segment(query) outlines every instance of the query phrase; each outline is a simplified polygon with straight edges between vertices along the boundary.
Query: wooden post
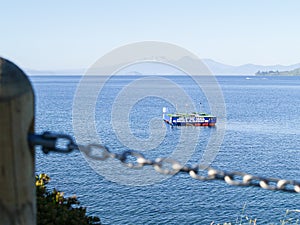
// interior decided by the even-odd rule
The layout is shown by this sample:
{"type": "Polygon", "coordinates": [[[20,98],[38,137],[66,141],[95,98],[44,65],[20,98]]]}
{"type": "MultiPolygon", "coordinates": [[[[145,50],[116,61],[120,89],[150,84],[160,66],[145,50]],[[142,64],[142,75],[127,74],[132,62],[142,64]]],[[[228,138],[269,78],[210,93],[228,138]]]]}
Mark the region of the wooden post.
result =
{"type": "Polygon", "coordinates": [[[29,147],[27,139],[28,133],[34,131],[34,96],[31,84],[25,74],[15,65],[10,61],[0,58],[0,225],[24,224],[28,225],[32,225],[36,224],[36,214],[34,156],[34,150],[29,147]]]}

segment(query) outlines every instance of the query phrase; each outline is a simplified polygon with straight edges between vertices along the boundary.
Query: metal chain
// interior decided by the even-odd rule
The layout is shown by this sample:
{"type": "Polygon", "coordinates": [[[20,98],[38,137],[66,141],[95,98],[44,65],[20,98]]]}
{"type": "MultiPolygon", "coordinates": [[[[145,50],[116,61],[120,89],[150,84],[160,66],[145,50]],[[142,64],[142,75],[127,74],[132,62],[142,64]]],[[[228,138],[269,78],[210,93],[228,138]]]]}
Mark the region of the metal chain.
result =
{"type": "Polygon", "coordinates": [[[201,165],[190,166],[188,165],[183,165],[179,162],[170,158],[158,158],[154,160],[148,159],[141,153],[131,150],[125,151],[121,154],[113,153],[106,147],[100,144],[78,145],[74,142],[73,138],[69,135],[46,132],[40,135],[32,134],[28,136],[29,145],[34,146],[41,146],[44,153],[49,153],[50,151],[62,153],[69,153],[75,150],[79,150],[89,158],[95,160],[99,160],[103,161],[109,158],[117,159],[129,168],[140,169],[145,166],[152,166],[158,173],[169,175],[174,175],[178,173],[187,173],[192,178],[203,181],[220,180],[225,182],[230,185],[248,187],[252,186],[274,191],[281,191],[295,193],[300,193],[300,182],[293,180],[288,180],[276,178],[269,178],[257,176],[241,172],[228,172],[201,165]],[[202,172],[205,175],[201,175],[202,172]]]}

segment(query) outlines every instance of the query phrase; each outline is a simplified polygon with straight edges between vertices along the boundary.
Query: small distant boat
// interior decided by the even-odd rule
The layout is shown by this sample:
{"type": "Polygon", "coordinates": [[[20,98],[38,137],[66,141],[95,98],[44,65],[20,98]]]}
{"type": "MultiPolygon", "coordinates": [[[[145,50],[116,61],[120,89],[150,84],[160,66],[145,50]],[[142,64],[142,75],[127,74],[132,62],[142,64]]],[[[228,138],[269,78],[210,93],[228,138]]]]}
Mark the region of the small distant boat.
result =
{"type": "Polygon", "coordinates": [[[206,113],[200,113],[196,112],[190,113],[177,113],[171,114],[167,113],[167,109],[165,106],[163,109],[163,119],[166,123],[171,125],[172,126],[215,126],[217,120],[216,116],[211,115],[206,113]]]}

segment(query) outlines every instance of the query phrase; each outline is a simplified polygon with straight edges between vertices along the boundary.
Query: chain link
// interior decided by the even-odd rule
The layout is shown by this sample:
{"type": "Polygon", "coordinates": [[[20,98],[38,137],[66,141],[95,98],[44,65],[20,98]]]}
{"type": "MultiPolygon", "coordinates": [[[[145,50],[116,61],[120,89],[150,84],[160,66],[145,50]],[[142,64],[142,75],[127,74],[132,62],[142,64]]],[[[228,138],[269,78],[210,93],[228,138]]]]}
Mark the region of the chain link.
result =
{"type": "Polygon", "coordinates": [[[109,158],[116,159],[118,160],[126,166],[135,169],[140,169],[146,166],[151,166],[159,173],[167,175],[174,175],[178,173],[187,173],[191,178],[203,181],[220,180],[225,182],[230,185],[236,186],[259,187],[267,190],[288,192],[295,193],[300,193],[300,182],[293,180],[289,180],[274,178],[269,178],[257,176],[241,172],[228,172],[201,165],[197,165],[193,166],[183,165],[179,162],[170,158],[158,158],[154,160],[148,159],[141,153],[131,150],[127,150],[120,154],[113,153],[106,147],[100,144],[78,145],[74,142],[73,138],[69,135],[46,132],[40,135],[32,134],[28,136],[29,145],[33,146],[41,146],[43,152],[47,154],[51,151],[62,153],[69,153],[75,150],[79,150],[90,159],[103,161],[109,158]]]}
{"type": "Polygon", "coordinates": [[[37,134],[29,134],[28,137],[28,141],[31,146],[41,146],[44,153],[47,154],[52,151],[54,152],[65,153],[69,153],[78,148],[73,139],[70,135],[48,132],[44,132],[44,133],[39,135],[37,134]]]}

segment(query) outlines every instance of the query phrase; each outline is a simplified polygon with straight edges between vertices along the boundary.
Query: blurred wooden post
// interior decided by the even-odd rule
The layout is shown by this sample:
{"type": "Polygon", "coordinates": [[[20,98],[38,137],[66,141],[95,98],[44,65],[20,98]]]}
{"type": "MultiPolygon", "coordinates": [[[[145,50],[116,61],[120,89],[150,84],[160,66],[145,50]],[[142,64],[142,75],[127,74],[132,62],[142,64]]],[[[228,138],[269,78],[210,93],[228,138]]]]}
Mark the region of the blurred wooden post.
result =
{"type": "Polygon", "coordinates": [[[27,136],[29,132],[33,132],[34,118],[34,96],[31,84],[25,74],[14,64],[0,57],[0,225],[24,224],[28,225],[32,225],[36,224],[36,212],[35,189],[34,150],[28,146],[27,136]]]}

